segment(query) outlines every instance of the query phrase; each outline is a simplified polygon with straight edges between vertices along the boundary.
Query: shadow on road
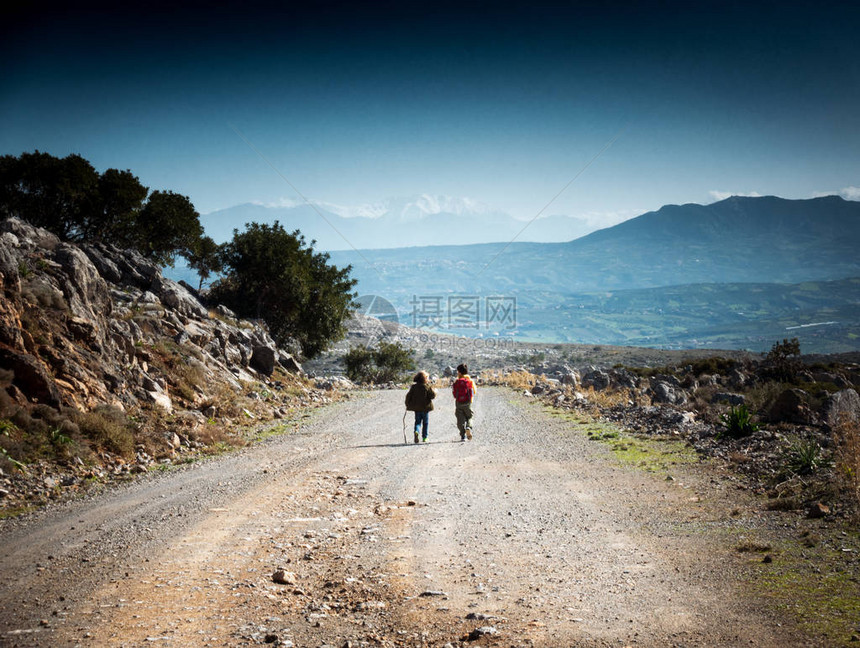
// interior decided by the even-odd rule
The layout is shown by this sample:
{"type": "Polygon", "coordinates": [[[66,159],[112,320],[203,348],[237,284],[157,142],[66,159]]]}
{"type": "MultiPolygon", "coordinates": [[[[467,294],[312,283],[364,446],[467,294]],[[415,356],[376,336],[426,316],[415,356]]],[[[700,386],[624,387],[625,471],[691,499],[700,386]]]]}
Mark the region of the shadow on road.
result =
{"type": "Polygon", "coordinates": [[[387,447],[416,447],[433,445],[438,444],[458,444],[462,442],[458,438],[451,440],[445,440],[429,441],[425,443],[416,444],[412,442],[405,443],[401,442],[391,443],[369,444],[347,446],[348,449],[384,448],[387,447]]]}

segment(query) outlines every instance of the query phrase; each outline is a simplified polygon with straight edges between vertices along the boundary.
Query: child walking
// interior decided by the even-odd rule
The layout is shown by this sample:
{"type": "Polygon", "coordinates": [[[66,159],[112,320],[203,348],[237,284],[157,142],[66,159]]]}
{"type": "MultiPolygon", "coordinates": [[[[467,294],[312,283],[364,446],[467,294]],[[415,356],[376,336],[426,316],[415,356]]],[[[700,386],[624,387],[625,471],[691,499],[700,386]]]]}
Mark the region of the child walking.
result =
{"type": "Polygon", "coordinates": [[[429,422],[429,412],[433,410],[433,400],[436,396],[436,392],[429,383],[429,377],[426,371],[419,371],[414,377],[412,385],[406,395],[405,402],[407,411],[413,411],[415,415],[414,432],[414,444],[419,443],[419,431],[422,431],[422,441],[427,443],[429,422]]]}
{"type": "Polygon", "coordinates": [[[476,389],[474,384],[468,373],[468,368],[466,364],[461,364],[457,367],[458,377],[452,386],[452,390],[455,401],[455,411],[458,428],[460,432],[461,441],[470,440],[472,439],[471,423],[473,414],[472,407],[472,403],[476,389]]]}

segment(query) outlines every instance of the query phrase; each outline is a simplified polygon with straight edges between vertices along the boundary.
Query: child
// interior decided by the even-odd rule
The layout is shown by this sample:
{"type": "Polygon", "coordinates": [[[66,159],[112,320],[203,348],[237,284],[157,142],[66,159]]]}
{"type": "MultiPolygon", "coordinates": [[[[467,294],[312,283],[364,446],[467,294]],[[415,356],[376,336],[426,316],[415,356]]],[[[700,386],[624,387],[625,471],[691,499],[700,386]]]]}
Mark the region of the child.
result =
{"type": "Polygon", "coordinates": [[[429,375],[424,371],[420,371],[414,376],[414,381],[405,398],[406,410],[415,412],[414,435],[414,443],[419,443],[419,430],[421,430],[423,442],[427,442],[429,422],[429,412],[433,410],[432,400],[436,397],[436,392],[429,383],[429,375]]]}
{"type": "Polygon", "coordinates": [[[460,364],[457,368],[458,376],[457,380],[453,384],[452,389],[455,402],[455,412],[457,421],[457,425],[460,432],[461,442],[467,439],[472,440],[471,423],[473,414],[471,405],[475,394],[476,388],[468,373],[468,368],[466,364],[460,364]]]}

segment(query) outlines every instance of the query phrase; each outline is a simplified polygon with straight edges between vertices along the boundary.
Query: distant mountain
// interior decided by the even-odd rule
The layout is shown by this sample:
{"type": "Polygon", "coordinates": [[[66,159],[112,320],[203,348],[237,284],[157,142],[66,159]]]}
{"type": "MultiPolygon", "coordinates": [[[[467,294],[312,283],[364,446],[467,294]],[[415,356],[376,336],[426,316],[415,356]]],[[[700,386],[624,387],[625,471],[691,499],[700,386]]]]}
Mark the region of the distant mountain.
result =
{"type": "Polygon", "coordinates": [[[315,240],[317,250],[373,249],[450,244],[472,244],[490,241],[506,242],[521,233],[520,241],[564,241],[579,237],[591,230],[586,220],[565,216],[551,216],[538,218],[531,224],[472,200],[423,194],[418,196],[395,198],[354,209],[323,203],[274,206],[243,204],[202,215],[201,221],[208,235],[218,242],[229,240],[234,229],[242,230],[247,222],[272,223],[277,220],[289,231],[300,230],[308,241],[315,240]]]}
{"type": "Polygon", "coordinates": [[[860,275],[860,203],[834,196],[804,200],[789,200],[773,197],[734,197],[709,205],[671,205],[566,243],[521,243],[431,247],[332,253],[335,263],[352,264],[363,292],[394,293],[473,291],[488,294],[501,291],[544,291],[560,293],[659,287],[692,283],[765,282],[785,283],[846,278],[860,275]]]}

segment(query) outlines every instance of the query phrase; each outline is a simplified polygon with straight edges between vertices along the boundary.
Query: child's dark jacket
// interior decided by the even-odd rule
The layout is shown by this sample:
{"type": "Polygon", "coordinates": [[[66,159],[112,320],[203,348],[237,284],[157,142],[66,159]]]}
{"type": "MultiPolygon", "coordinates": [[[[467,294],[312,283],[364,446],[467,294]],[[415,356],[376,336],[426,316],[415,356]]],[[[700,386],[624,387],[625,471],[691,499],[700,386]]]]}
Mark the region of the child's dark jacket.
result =
{"type": "Polygon", "coordinates": [[[426,384],[414,383],[410,388],[405,399],[406,409],[409,411],[419,411],[417,412],[431,411],[434,409],[432,401],[437,394],[433,388],[426,384]]]}

